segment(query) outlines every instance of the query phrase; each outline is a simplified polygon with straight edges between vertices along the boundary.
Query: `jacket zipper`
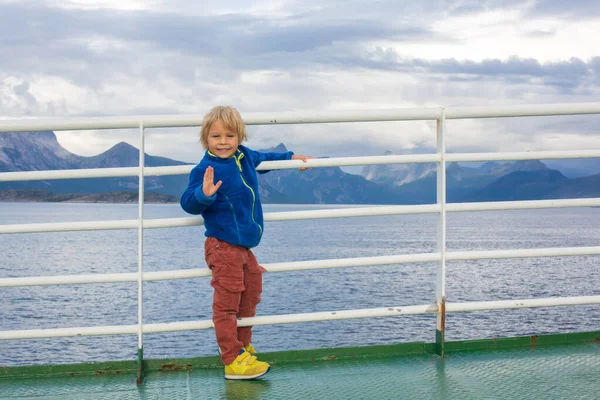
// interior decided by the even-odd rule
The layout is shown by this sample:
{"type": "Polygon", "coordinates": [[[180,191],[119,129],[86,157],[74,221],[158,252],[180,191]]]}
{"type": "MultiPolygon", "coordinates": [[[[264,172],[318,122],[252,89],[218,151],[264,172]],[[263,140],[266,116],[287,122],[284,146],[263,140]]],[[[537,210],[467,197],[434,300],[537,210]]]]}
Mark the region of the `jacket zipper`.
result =
{"type": "Polygon", "coordinates": [[[242,168],[240,160],[244,157],[244,153],[239,152],[241,153],[239,157],[239,158],[234,156],[234,158],[239,169],[240,173],[240,177],[244,185],[251,191],[253,198],[252,210],[252,214],[251,214],[253,222],[259,227],[259,234],[260,232],[259,238],[255,244],[256,245],[260,239],[262,235],[262,227],[256,221],[254,217],[254,213],[256,200],[256,196],[254,190],[248,185],[243,177],[242,172],[242,168]]]}

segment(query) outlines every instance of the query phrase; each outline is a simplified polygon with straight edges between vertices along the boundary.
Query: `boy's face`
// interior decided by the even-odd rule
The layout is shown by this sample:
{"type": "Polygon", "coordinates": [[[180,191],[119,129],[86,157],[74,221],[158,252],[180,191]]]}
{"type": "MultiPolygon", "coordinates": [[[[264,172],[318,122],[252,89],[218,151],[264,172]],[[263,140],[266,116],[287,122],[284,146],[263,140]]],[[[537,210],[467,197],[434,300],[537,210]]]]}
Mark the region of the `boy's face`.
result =
{"type": "Polygon", "coordinates": [[[239,138],[238,134],[227,129],[221,121],[218,120],[213,122],[208,133],[207,142],[209,151],[216,156],[224,159],[233,156],[236,152],[239,145],[239,138]]]}

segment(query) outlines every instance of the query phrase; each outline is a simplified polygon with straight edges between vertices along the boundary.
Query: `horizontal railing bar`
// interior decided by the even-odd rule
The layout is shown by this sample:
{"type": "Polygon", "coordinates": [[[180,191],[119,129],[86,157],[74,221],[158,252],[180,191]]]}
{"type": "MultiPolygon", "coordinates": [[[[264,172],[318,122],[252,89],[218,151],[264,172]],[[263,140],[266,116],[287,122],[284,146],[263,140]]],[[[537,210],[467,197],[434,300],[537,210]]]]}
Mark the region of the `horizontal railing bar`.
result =
{"type": "MultiPolygon", "coordinates": [[[[106,117],[47,119],[0,120],[0,131],[8,131],[12,132],[50,130],[56,131],[65,130],[110,129],[119,129],[136,128],[143,124],[144,128],[195,127],[201,126],[203,116],[198,114],[191,115],[156,115],[117,117],[106,117]]],[[[345,111],[309,112],[244,113],[244,123],[248,125],[328,123],[349,122],[390,121],[415,120],[434,120],[440,117],[441,107],[417,109],[413,108],[397,109],[345,111]]]]}
{"type": "MultiPolygon", "coordinates": [[[[425,253],[423,254],[412,254],[385,256],[349,258],[293,262],[270,263],[261,265],[269,272],[281,272],[318,269],[341,268],[350,267],[397,264],[415,262],[435,261],[439,259],[439,253],[425,253]]],[[[123,282],[137,282],[137,273],[121,273],[117,274],[71,275],[38,277],[6,278],[0,278],[0,287],[35,286],[44,286],[60,284],[77,284],[123,282]]],[[[143,281],[153,281],[207,277],[213,274],[208,268],[192,269],[149,272],[143,272],[143,281]]]]}
{"type": "Polygon", "coordinates": [[[515,106],[465,107],[445,108],[445,119],[497,118],[502,117],[548,116],[571,115],[600,114],[600,102],[591,102],[587,103],[566,103],[544,104],[535,104],[515,106]]]}
{"type": "Polygon", "coordinates": [[[44,286],[68,284],[79,284],[102,283],[133,282],[137,282],[137,273],[119,273],[115,274],[98,274],[76,275],[64,275],[50,276],[30,277],[8,278],[0,278],[0,287],[13,287],[36,286],[44,286]]]}
{"type": "Polygon", "coordinates": [[[375,156],[355,157],[321,158],[309,159],[306,163],[299,160],[271,161],[263,161],[257,168],[257,170],[270,170],[293,169],[304,167],[310,168],[315,167],[328,167],[351,166],[399,164],[416,163],[434,163],[440,161],[440,156],[436,154],[408,154],[406,155],[395,155],[375,156]]]}
{"type": "Polygon", "coordinates": [[[448,162],[465,162],[488,161],[501,161],[524,160],[536,160],[559,159],[596,158],[600,158],[600,150],[563,150],[559,151],[542,151],[520,152],[486,153],[445,153],[445,160],[448,162]]]}
{"type": "Polygon", "coordinates": [[[305,261],[272,263],[261,265],[269,272],[285,272],[320,269],[340,268],[366,266],[400,264],[416,262],[429,262],[439,260],[439,253],[417,253],[415,254],[394,255],[386,256],[362,257],[335,259],[329,259],[305,261]]]}
{"type": "Polygon", "coordinates": [[[600,255],[600,246],[589,246],[585,247],[572,247],[550,248],[517,249],[507,250],[464,251],[446,252],[446,259],[450,261],[453,260],[468,260],[491,259],[526,258],[564,256],[577,256],[600,255]]]}
{"type": "MultiPolygon", "coordinates": [[[[266,161],[260,164],[257,170],[269,170],[292,169],[303,167],[319,167],[352,166],[390,164],[421,163],[431,163],[440,161],[440,154],[432,154],[400,155],[357,157],[328,158],[320,159],[312,159],[305,163],[299,160],[275,161],[266,161]]],[[[445,153],[445,161],[450,162],[504,161],[521,160],[571,159],[584,158],[600,158],[600,150],[562,150],[560,151],[541,151],[521,152],[487,153],[445,153]]]]}
{"type": "MultiPolygon", "coordinates": [[[[417,253],[398,255],[315,260],[291,262],[270,263],[261,265],[269,272],[289,272],[294,271],[352,267],[440,261],[440,253],[417,253]]],[[[525,258],[542,257],[600,255],[600,246],[589,247],[546,248],[480,251],[464,251],[446,252],[446,260],[502,259],[509,258],[525,258]]],[[[69,275],[38,277],[0,278],[0,287],[37,286],[44,286],[62,284],[78,284],[124,282],[137,282],[137,273],[121,273],[117,274],[69,275]]],[[[148,272],[143,272],[143,281],[153,281],[207,277],[212,275],[211,271],[206,268],[148,272]]]]}
{"type": "Polygon", "coordinates": [[[442,107],[435,107],[433,108],[408,108],[357,110],[309,112],[289,112],[267,113],[245,113],[244,122],[248,125],[292,124],[332,123],[355,122],[373,122],[421,120],[435,120],[440,118],[442,107]]]}
{"type": "MultiPolygon", "coordinates": [[[[373,165],[379,165],[413,163],[431,163],[440,161],[440,156],[436,154],[413,154],[411,155],[399,155],[356,157],[322,158],[309,160],[306,164],[299,160],[277,161],[265,161],[258,166],[257,170],[274,170],[293,169],[301,167],[319,168],[325,167],[373,165]]],[[[139,167],[116,168],[77,169],[42,171],[21,171],[0,173],[0,182],[42,180],[79,179],[90,178],[138,176],[139,172],[139,167]]],[[[445,158],[447,162],[458,162],[515,160],[573,159],[578,158],[600,158],[600,150],[577,150],[575,151],[547,151],[525,152],[487,153],[446,153],[445,158]]],[[[190,172],[194,165],[183,165],[179,166],[159,167],[144,167],[144,176],[161,176],[184,175],[190,172]]]]}
{"type": "MultiPolygon", "coordinates": [[[[412,205],[408,206],[388,206],[366,207],[356,207],[335,209],[313,210],[285,212],[273,212],[264,214],[264,220],[270,222],[275,221],[353,217],[360,216],[371,216],[394,215],[424,213],[436,213],[440,208],[436,205],[412,205]]],[[[129,229],[137,228],[138,220],[117,220],[115,221],[91,221],[73,222],[0,225],[0,234],[19,233],[31,233],[77,231],[129,229]]],[[[169,228],[174,227],[197,226],[203,225],[203,217],[184,217],[182,218],[146,219],[142,222],[144,229],[169,228]]]]}
{"type": "Polygon", "coordinates": [[[110,221],[92,221],[72,222],[50,223],[18,224],[0,225],[0,234],[27,233],[60,232],[75,231],[115,230],[122,229],[131,229],[136,228],[137,220],[112,220],[110,221]]]}
{"type": "MultiPolygon", "coordinates": [[[[266,170],[289,169],[304,167],[316,168],[323,167],[369,165],[408,163],[423,163],[439,161],[440,157],[435,154],[418,154],[416,155],[391,155],[385,156],[351,157],[330,158],[312,159],[306,163],[300,160],[274,161],[262,162],[256,170],[266,170]]],[[[72,179],[135,176],[139,175],[139,167],[123,167],[118,168],[76,169],[44,171],[24,171],[0,173],[0,182],[5,181],[57,180],[62,179],[72,179]]],[[[144,176],[188,175],[195,165],[183,165],[181,166],[157,167],[144,167],[144,176]]]]}
{"type": "MultiPolygon", "coordinates": [[[[350,217],[394,215],[438,213],[440,208],[437,204],[420,205],[354,207],[331,209],[278,212],[265,213],[264,220],[268,222],[294,220],[343,218],[350,217]]],[[[490,202],[456,203],[446,203],[446,211],[451,212],[506,210],[581,207],[589,207],[600,206],[600,198],[577,199],[534,200],[522,201],[490,202]]],[[[92,221],[53,223],[23,224],[14,224],[0,225],[0,234],[82,231],[130,229],[137,228],[138,220],[114,220],[112,221],[92,221]]],[[[184,217],[181,218],[147,219],[143,221],[144,229],[150,229],[195,226],[203,226],[203,219],[199,217],[184,217]]]]}
{"type": "Polygon", "coordinates": [[[471,302],[457,303],[451,302],[446,304],[446,312],[463,312],[470,311],[491,310],[504,309],[527,308],[553,306],[581,305],[600,304],[600,296],[580,296],[578,297],[563,297],[553,298],[531,299],[512,300],[492,301],[471,302]]]}
{"type": "MultiPolygon", "coordinates": [[[[8,172],[0,173],[0,182],[15,181],[49,180],[72,179],[95,178],[118,177],[138,176],[140,171],[139,167],[123,167],[121,168],[106,168],[84,169],[53,170],[41,171],[28,171],[8,172]]],[[[144,176],[158,176],[181,175],[188,174],[195,165],[183,165],[179,166],[159,167],[144,167],[144,176]]]]}
{"type": "Polygon", "coordinates": [[[436,204],[427,204],[425,205],[415,205],[383,206],[353,207],[332,209],[312,210],[273,212],[265,213],[264,220],[268,222],[313,219],[324,219],[371,216],[399,215],[414,214],[418,214],[439,213],[439,206],[436,204]]]}
{"type": "MultiPolygon", "coordinates": [[[[303,322],[366,318],[433,313],[437,312],[437,307],[434,303],[425,305],[401,307],[387,307],[381,308],[337,311],[282,315],[247,318],[238,320],[238,326],[281,324],[303,322]]],[[[89,336],[102,335],[137,334],[137,325],[125,325],[121,326],[91,327],[45,329],[0,331],[0,340],[25,339],[56,337],[89,336]]],[[[152,333],[210,329],[214,327],[212,320],[147,324],[143,324],[143,333],[152,333]]]]}
{"type": "Polygon", "coordinates": [[[583,198],[579,199],[562,199],[540,200],[509,201],[487,202],[446,203],[446,212],[452,212],[483,211],[508,210],[543,209],[552,208],[564,208],[591,207],[600,206],[600,198],[583,198]]]}
{"type": "MultiPolygon", "coordinates": [[[[437,312],[437,305],[433,303],[424,305],[408,306],[400,306],[365,309],[318,312],[298,314],[276,315],[238,319],[238,326],[251,326],[294,323],[381,317],[422,314],[431,314],[437,312]]],[[[580,296],[578,297],[567,297],[475,302],[453,303],[446,303],[446,312],[460,312],[469,311],[558,306],[600,304],[600,296],[580,296]]],[[[27,339],[56,337],[137,334],[138,325],[116,326],[66,328],[0,331],[0,340],[27,339]]],[[[210,329],[214,327],[212,320],[210,320],[147,324],[143,325],[143,333],[152,333],[210,329]]]]}
{"type": "Polygon", "coordinates": [[[138,326],[136,325],[119,325],[117,326],[81,327],[69,328],[37,329],[0,331],[0,340],[28,339],[45,338],[65,337],[86,336],[118,335],[125,334],[137,334],[138,326]]]}
{"type": "MultiPolygon", "coordinates": [[[[202,115],[198,114],[190,115],[148,115],[117,117],[57,118],[47,119],[0,120],[0,132],[55,130],[119,129],[136,128],[142,125],[146,128],[197,127],[202,124],[202,115]]],[[[440,118],[442,110],[441,106],[431,108],[399,108],[395,109],[330,111],[317,112],[313,111],[264,113],[244,113],[244,121],[246,125],[291,124],[359,122],[423,120],[435,120],[440,118]]],[[[537,116],[600,114],[600,103],[596,102],[576,103],[537,104],[510,106],[467,107],[445,108],[445,119],[487,118],[537,116]]]]}
{"type": "MultiPolygon", "coordinates": [[[[384,317],[433,313],[437,313],[437,305],[435,303],[423,305],[387,307],[368,309],[319,312],[296,314],[278,315],[244,318],[238,320],[238,327],[250,326],[282,324],[306,322],[311,322],[365,318],[384,317]]],[[[210,319],[203,321],[196,321],[154,324],[144,325],[144,333],[152,333],[207,329],[215,327],[210,319]]]]}
{"type": "MultiPolygon", "coordinates": [[[[321,312],[300,314],[278,315],[244,318],[238,320],[238,326],[252,326],[335,320],[341,320],[361,318],[386,317],[405,315],[436,313],[438,309],[436,303],[422,305],[402,307],[403,306],[367,309],[321,312]]],[[[566,297],[483,302],[446,303],[446,312],[454,312],[519,308],[530,308],[554,306],[581,305],[600,304],[600,296],[581,296],[577,297],[566,297]]],[[[214,327],[211,321],[195,321],[145,325],[144,333],[153,333],[175,331],[208,329],[214,327]]]]}

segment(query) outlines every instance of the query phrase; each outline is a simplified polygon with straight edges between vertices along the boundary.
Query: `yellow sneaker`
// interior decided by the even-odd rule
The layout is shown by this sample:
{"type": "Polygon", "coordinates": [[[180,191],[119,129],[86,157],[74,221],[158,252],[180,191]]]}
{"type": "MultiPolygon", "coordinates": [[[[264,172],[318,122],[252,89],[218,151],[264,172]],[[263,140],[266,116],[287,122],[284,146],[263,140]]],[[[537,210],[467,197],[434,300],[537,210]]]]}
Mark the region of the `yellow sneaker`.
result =
{"type": "MultiPolygon", "coordinates": [[[[256,349],[255,349],[251,343],[245,346],[244,345],[244,350],[248,351],[251,355],[256,355],[257,353],[256,349]]],[[[221,356],[222,352],[220,346],[218,349],[218,352],[221,356]]]]}
{"type": "Polygon", "coordinates": [[[252,355],[256,355],[257,353],[256,349],[255,349],[251,343],[245,346],[244,345],[244,350],[248,352],[252,355]]]}
{"type": "Polygon", "coordinates": [[[242,380],[256,379],[266,374],[270,369],[270,365],[267,363],[258,361],[255,356],[252,356],[249,352],[242,349],[234,361],[230,364],[225,366],[224,370],[225,374],[225,379],[242,380]]]}

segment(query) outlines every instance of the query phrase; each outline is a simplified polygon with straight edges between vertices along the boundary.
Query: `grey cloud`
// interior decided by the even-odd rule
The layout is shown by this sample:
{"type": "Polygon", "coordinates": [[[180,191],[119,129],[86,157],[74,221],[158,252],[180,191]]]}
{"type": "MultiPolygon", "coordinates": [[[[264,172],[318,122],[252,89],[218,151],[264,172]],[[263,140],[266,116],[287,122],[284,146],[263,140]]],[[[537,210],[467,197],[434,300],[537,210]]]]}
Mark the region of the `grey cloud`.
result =
{"type": "MultiPolygon", "coordinates": [[[[506,61],[495,59],[489,60],[485,60],[481,62],[467,61],[460,62],[454,59],[444,60],[437,62],[429,63],[430,67],[432,71],[450,74],[461,73],[473,75],[522,75],[539,77],[552,76],[561,76],[569,80],[574,80],[589,73],[586,63],[577,58],[573,58],[568,61],[552,62],[545,64],[540,64],[536,59],[525,59],[513,57],[506,61]]],[[[424,65],[425,63],[419,61],[419,64],[424,65]]]]}
{"type": "MultiPolygon", "coordinates": [[[[42,48],[50,44],[55,44],[54,51],[63,49],[66,53],[73,48],[77,54],[82,51],[72,39],[89,39],[97,35],[129,42],[159,41],[166,47],[176,45],[205,52],[218,50],[217,42],[218,36],[218,21],[211,22],[210,18],[197,18],[167,14],[157,14],[149,12],[124,12],[104,10],[67,10],[43,7],[35,8],[10,4],[0,6],[1,23],[0,34],[9,39],[3,41],[3,46],[22,46],[42,48]]],[[[88,57],[94,53],[86,53],[88,57]]]]}
{"type": "Polygon", "coordinates": [[[431,71],[448,74],[449,79],[453,79],[453,74],[466,74],[477,80],[491,76],[500,77],[506,81],[515,80],[520,81],[531,78],[540,78],[543,84],[566,92],[576,89],[581,86],[590,84],[596,86],[600,85],[599,76],[590,67],[590,65],[577,58],[573,58],[568,61],[553,62],[542,64],[533,59],[522,59],[514,57],[507,61],[495,60],[485,60],[479,63],[470,61],[458,62],[454,60],[446,60],[439,62],[431,63],[431,71]]]}
{"type": "Polygon", "coordinates": [[[380,39],[412,38],[430,35],[425,29],[417,28],[410,28],[402,29],[379,26],[369,21],[338,21],[329,25],[315,26],[307,22],[291,27],[269,29],[265,32],[261,32],[250,39],[248,48],[252,54],[252,50],[282,52],[300,52],[312,50],[320,47],[332,45],[335,41],[346,42],[380,39]]]}
{"type": "Polygon", "coordinates": [[[576,133],[584,135],[596,136],[600,134],[600,115],[593,115],[564,116],[552,118],[548,118],[540,119],[540,123],[538,127],[540,132],[553,132],[576,133]]]}
{"type": "Polygon", "coordinates": [[[28,82],[22,82],[22,83],[15,86],[14,87],[13,89],[15,94],[19,96],[22,96],[28,93],[29,89],[29,85],[30,86],[28,82]]]}
{"type": "Polygon", "coordinates": [[[30,86],[28,82],[23,82],[14,87],[14,92],[17,96],[22,98],[26,104],[29,109],[37,105],[37,101],[35,97],[29,92],[30,86]]]}
{"type": "Polygon", "coordinates": [[[54,112],[65,105],[54,102],[40,102],[34,97],[30,91],[30,84],[27,80],[17,84],[7,83],[0,82],[0,109],[4,116],[11,116],[34,115],[38,116],[47,115],[54,115],[54,112]]]}
{"type": "Polygon", "coordinates": [[[445,59],[433,61],[418,59],[403,58],[394,50],[380,48],[373,51],[352,54],[337,57],[340,64],[379,70],[398,71],[416,74],[440,74],[444,80],[465,82],[498,79],[508,83],[525,83],[534,78],[541,80],[542,84],[561,90],[568,91],[584,86],[600,86],[600,57],[596,57],[587,62],[574,58],[567,61],[548,62],[543,64],[536,60],[513,57],[507,60],[492,59],[484,60],[480,62],[471,60],[461,61],[454,59],[445,59]]]}
{"type": "Polygon", "coordinates": [[[531,2],[525,2],[521,0],[481,0],[477,1],[467,0],[462,1],[452,0],[438,1],[437,8],[444,11],[449,15],[474,14],[489,11],[496,11],[506,9],[514,10],[519,8],[523,10],[525,19],[542,16],[554,16],[560,18],[570,18],[568,19],[582,18],[587,19],[600,17],[600,3],[596,0],[534,0],[531,2]]]}
{"type": "Polygon", "coordinates": [[[600,77],[600,56],[598,57],[594,57],[589,63],[590,68],[594,71],[596,75],[600,77]]]}
{"type": "Polygon", "coordinates": [[[331,44],[336,41],[369,40],[383,38],[404,38],[429,36],[434,35],[426,29],[405,24],[393,25],[367,19],[343,18],[320,20],[308,15],[283,18],[265,18],[257,16],[236,14],[209,17],[189,16],[171,13],[64,10],[52,8],[33,8],[10,5],[0,5],[1,22],[0,29],[5,47],[18,45],[41,47],[53,42],[64,42],[62,46],[67,47],[71,38],[88,38],[94,35],[100,35],[126,41],[149,43],[158,48],[177,49],[208,55],[232,52],[243,54],[277,51],[304,51],[331,44]]]}
{"type": "Polygon", "coordinates": [[[537,0],[534,4],[528,11],[528,17],[552,15],[560,18],[583,19],[591,19],[600,17],[600,2],[597,0],[573,0],[569,1],[561,0],[537,0]]]}
{"type": "Polygon", "coordinates": [[[103,10],[69,10],[54,8],[25,6],[13,4],[0,4],[0,51],[11,56],[2,60],[0,66],[4,72],[21,76],[39,73],[64,77],[80,85],[96,88],[114,71],[127,75],[144,76],[149,80],[165,72],[180,80],[192,81],[198,68],[215,73],[205,79],[214,80],[230,71],[257,68],[296,67],[336,61],[328,54],[331,47],[344,49],[344,44],[351,48],[354,44],[384,38],[400,40],[438,40],[428,29],[414,26],[409,23],[385,23],[375,20],[348,18],[327,19],[313,14],[302,14],[283,18],[264,18],[259,16],[234,14],[206,17],[144,11],[130,12],[103,10]],[[89,41],[97,37],[113,39],[124,44],[124,48],[109,48],[105,51],[97,51],[89,47],[89,41]]]}

